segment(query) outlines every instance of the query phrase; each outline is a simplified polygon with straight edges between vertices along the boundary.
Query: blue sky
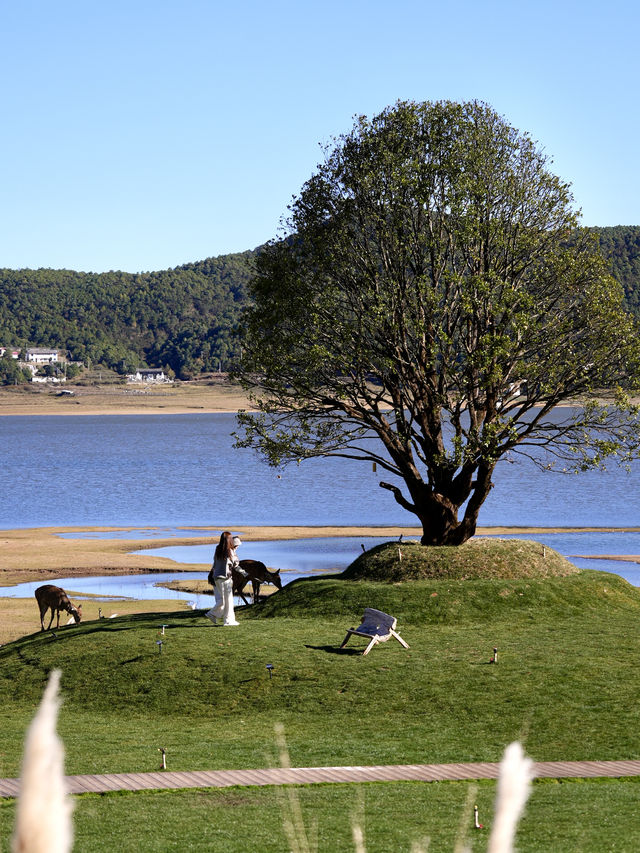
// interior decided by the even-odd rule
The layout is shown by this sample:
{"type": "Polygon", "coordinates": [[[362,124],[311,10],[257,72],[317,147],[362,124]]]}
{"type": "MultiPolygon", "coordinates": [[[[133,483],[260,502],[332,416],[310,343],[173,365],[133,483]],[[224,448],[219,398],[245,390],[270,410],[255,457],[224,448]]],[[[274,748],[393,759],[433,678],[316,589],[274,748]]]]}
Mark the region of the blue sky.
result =
{"type": "Polygon", "coordinates": [[[2,93],[0,267],[51,267],[101,272],[157,270],[257,246],[278,233],[280,218],[322,157],[320,145],[350,128],[354,114],[374,115],[397,100],[485,100],[518,129],[529,132],[553,160],[551,169],[570,183],[585,225],[640,225],[640,175],[638,164],[640,121],[637,99],[640,58],[637,41],[640,13],[637,2],[478,0],[367,2],[353,0],[238,2],[207,0],[4,0],[0,7],[2,93]]]}

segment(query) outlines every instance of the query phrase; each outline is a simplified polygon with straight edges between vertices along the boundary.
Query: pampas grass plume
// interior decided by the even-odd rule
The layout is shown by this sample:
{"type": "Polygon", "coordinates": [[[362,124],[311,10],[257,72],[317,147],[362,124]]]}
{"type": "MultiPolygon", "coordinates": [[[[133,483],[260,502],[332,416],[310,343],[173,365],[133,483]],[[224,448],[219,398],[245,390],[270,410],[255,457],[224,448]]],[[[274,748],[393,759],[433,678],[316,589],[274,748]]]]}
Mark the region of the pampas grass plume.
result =
{"type": "Polygon", "coordinates": [[[490,853],[512,853],[515,834],[517,825],[529,795],[533,770],[533,761],[525,756],[521,744],[515,741],[507,747],[500,765],[494,820],[487,850],[490,853]]]}
{"type": "Polygon", "coordinates": [[[67,794],[64,781],[64,750],[55,730],[59,705],[58,693],[60,678],[60,670],[52,670],[40,706],[30,726],[26,737],[14,835],[12,841],[12,853],[69,853],[73,842],[73,830],[71,818],[72,803],[67,794]]]}

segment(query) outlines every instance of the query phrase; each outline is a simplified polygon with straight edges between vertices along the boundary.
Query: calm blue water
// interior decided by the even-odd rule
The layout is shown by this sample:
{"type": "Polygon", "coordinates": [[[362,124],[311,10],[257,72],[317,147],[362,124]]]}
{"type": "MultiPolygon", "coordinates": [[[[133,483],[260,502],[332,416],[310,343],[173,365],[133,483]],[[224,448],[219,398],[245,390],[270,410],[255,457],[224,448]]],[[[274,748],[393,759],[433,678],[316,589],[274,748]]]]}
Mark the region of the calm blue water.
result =
{"type": "MultiPolygon", "coordinates": [[[[198,527],[214,528],[271,525],[415,525],[415,517],[400,509],[388,492],[377,487],[381,477],[363,463],[339,459],[311,460],[278,472],[268,467],[252,452],[233,449],[235,417],[228,413],[138,416],[0,417],[0,441],[4,451],[0,479],[0,529],[53,526],[132,526],[149,528],[136,534],[141,539],[202,534],[198,527]]],[[[640,526],[640,463],[628,474],[620,469],[576,475],[544,474],[529,461],[499,463],[495,478],[496,484],[480,513],[480,525],[560,527],[585,526],[640,526]]],[[[361,551],[360,539],[317,539],[288,542],[245,542],[241,556],[252,557],[284,571],[283,581],[314,571],[335,571],[346,567],[361,551]]],[[[584,560],[575,555],[640,553],[640,533],[561,533],[534,536],[582,566],[615,572],[640,586],[640,566],[616,561],[584,560]]],[[[163,578],[156,574],[129,578],[84,579],[81,591],[144,598],[164,596],[154,584],[163,578]]],[[[212,546],[185,546],[151,550],[180,562],[210,562],[212,546]]],[[[61,584],[79,591],[79,580],[60,579],[61,584]]],[[[194,597],[166,592],[167,597],[194,597]]],[[[368,539],[367,548],[380,540],[368,539]]],[[[17,594],[7,588],[3,594],[17,594]]]]}
{"type": "MultiPolygon", "coordinates": [[[[285,541],[244,541],[239,552],[240,557],[248,557],[260,560],[269,566],[287,571],[306,573],[317,570],[324,571],[342,571],[362,552],[362,544],[367,550],[389,539],[374,537],[341,537],[337,538],[316,538],[285,541]]],[[[557,551],[580,567],[615,572],[640,586],[640,564],[589,558],[598,555],[640,555],[640,532],[597,532],[523,534],[504,535],[500,533],[501,538],[517,538],[537,541],[557,551]]],[[[145,550],[141,553],[170,558],[179,563],[206,563],[211,561],[212,545],[177,545],[145,550]]]]}
{"type": "MultiPolygon", "coordinates": [[[[0,417],[0,441],[4,451],[0,479],[0,529],[34,527],[131,526],[148,528],[134,534],[139,539],[203,534],[199,527],[215,528],[269,525],[415,525],[415,518],[399,508],[389,493],[377,487],[380,478],[367,464],[341,459],[311,460],[278,472],[266,466],[253,452],[233,449],[234,415],[189,415],[0,417]]],[[[479,523],[486,526],[593,527],[640,527],[640,463],[628,474],[619,469],[576,475],[543,473],[530,462],[499,463],[495,486],[481,511],[479,523]]],[[[244,542],[242,554],[283,570],[283,583],[313,571],[329,572],[344,569],[361,551],[361,539],[316,539],[285,542],[244,542]]],[[[562,533],[531,536],[572,559],[580,567],[613,571],[640,587],[640,565],[615,561],[579,559],[576,554],[640,554],[640,533],[562,533]]],[[[203,577],[200,573],[122,577],[58,579],[60,584],[78,592],[137,598],[184,598],[203,608],[210,598],[160,589],[155,583],[175,578],[203,577]]],[[[148,550],[181,562],[210,562],[212,546],[184,546],[148,550]]],[[[1,590],[2,595],[32,596],[35,583],[1,590]]],[[[371,538],[362,540],[368,548],[382,540],[371,538]]],[[[128,530],[120,535],[134,539],[128,530]]]]}
{"type": "MultiPolygon", "coordinates": [[[[310,460],[279,472],[269,468],[251,451],[233,449],[234,414],[190,414],[139,416],[74,416],[0,417],[0,443],[4,450],[0,481],[0,529],[51,526],[135,526],[326,525],[412,525],[416,519],[397,505],[390,493],[377,487],[379,480],[389,476],[373,472],[368,464],[338,459],[310,460]]],[[[640,524],[640,464],[636,464],[629,475],[617,468],[607,472],[565,475],[541,472],[530,462],[499,462],[495,486],[482,509],[479,521],[481,525],[590,526],[635,526],[640,524]]]]}

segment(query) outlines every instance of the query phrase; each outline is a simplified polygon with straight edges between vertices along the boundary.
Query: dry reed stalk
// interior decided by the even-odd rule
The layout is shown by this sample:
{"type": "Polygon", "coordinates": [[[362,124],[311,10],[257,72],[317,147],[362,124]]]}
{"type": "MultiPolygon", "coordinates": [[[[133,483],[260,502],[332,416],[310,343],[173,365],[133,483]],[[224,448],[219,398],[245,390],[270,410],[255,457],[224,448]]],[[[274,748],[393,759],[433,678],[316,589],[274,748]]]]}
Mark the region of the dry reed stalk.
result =
{"type": "Polygon", "coordinates": [[[73,839],[73,828],[71,817],[73,806],[66,790],[64,776],[64,748],[56,732],[56,722],[60,702],[58,697],[60,670],[52,670],[40,706],[30,726],[26,737],[14,835],[12,841],[12,853],[66,853],[71,850],[73,839]]]}
{"type": "Polygon", "coordinates": [[[365,820],[365,808],[364,795],[362,789],[358,787],[357,792],[357,802],[350,819],[352,833],[352,837],[355,853],[366,853],[366,848],[364,828],[365,820]]]}
{"type": "MultiPolygon", "coordinates": [[[[278,789],[283,819],[283,826],[291,853],[317,853],[317,843],[312,844],[307,833],[297,792],[293,786],[285,785],[278,789]]],[[[291,764],[285,737],[283,724],[277,722],[274,726],[275,735],[279,753],[280,766],[284,769],[291,769],[291,764]]],[[[317,827],[312,827],[312,833],[317,836],[317,827]]]]}
{"type": "Polygon", "coordinates": [[[500,765],[494,820],[487,849],[488,853],[512,853],[517,825],[529,795],[533,773],[533,761],[526,757],[520,743],[515,741],[507,747],[500,765]]]}

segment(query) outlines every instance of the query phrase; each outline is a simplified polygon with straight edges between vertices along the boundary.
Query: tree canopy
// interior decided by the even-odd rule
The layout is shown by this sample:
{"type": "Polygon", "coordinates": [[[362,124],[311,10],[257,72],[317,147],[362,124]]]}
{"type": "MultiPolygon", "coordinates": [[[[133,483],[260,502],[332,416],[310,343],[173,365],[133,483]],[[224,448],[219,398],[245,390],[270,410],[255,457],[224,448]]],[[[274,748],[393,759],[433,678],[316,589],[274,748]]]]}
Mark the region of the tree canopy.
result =
{"type": "MultiPolygon", "coordinates": [[[[72,359],[88,361],[126,373],[139,366],[170,368],[182,379],[220,368],[227,371],[240,353],[236,332],[241,311],[248,301],[247,285],[258,250],[223,255],[164,271],[136,274],[113,272],[99,274],[47,269],[0,270],[0,344],[10,347],[54,346],[67,351],[72,359]]],[[[632,225],[587,229],[597,236],[614,276],[623,285],[626,305],[640,318],[640,228],[632,225]]],[[[28,381],[29,373],[10,381],[28,381]]]]}
{"type": "Polygon", "coordinates": [[[474,534],[480,508],[489,493],[497,462],[515,453],[531,455],[539,464],[581,469],[599,466],[612,456],[624,461],[639,454],[638,412],[623,394],[636,383],[640,361],[634,321],[624,310],[621,287],[609,274],[593,236],[579,227],[569,186],[549,171],[546,157],[528,135],[514,129],[486,103],[399,103],[370,120],[362,116],[326,150],[325,159],[291,204],[286,234],[261,250],[250,292],[254,301],[246,316],[241,380],[255,395],[257,413],[240,413],[239,445],[257,448],[274,466],[310,457],[331,455],[366,460],[397,479],[379,483],[423,525],[423,544],[459,544],[474,534]],[[578,397],[585,405],[558,413],[557,406],[578,397]],[[616,394],[603,404],[600,397],[612,388],[616,394]]]}

